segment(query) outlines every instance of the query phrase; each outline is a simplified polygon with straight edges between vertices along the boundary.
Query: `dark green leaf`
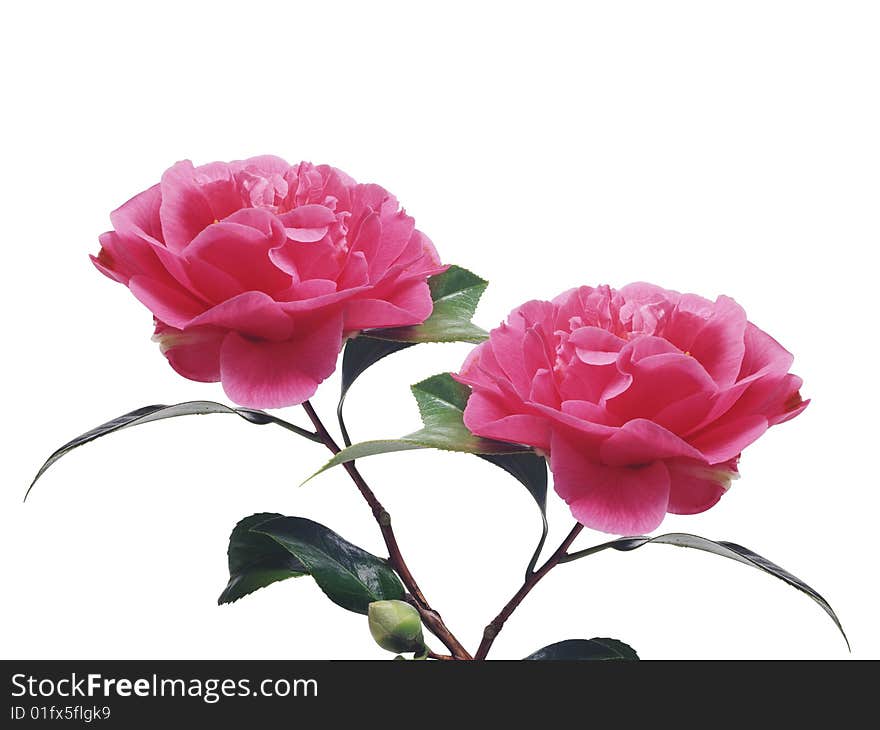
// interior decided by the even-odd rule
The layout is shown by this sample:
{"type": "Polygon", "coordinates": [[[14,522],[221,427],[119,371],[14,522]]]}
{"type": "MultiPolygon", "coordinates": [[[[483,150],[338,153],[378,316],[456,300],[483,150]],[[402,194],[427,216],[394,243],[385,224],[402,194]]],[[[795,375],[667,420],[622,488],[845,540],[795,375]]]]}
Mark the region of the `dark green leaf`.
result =
{"type": "Polygon", "coordinates": [[[480,457],[500,467],[516,478],[519,482],[525,486],[534,499],[539,509],[542,522],[542,533],[540,539],[526,570],[526,579],[533,572],[545,543],[548,532],[548,525],[546,515],[546,501],[548,481],[546,459],[533,452],[528,453],[502,454],[495,455],[484,454],[480,457]]]}
{"type": "Polygon", "coordinates": [[[409,343],[432,342],[469,342],[478,343],[484,341],[488,335],[484,330],[472,324],[471,320],[481,297],[487,286],[488,282],[465,269],[452,265],[444,273],[431,277],[428,281],[433,302],[433,312],[423,324],[417,326],[366,331],[370,337],[409,343]]]}
{"type": "Polygon", "coordinates": [[[502,454],[481,454],[480,457],[500,467],[516,478],[520,483],[524,485],[534,499],[543,516],[546,510],[546,501],[548,482],[546,459],[532,452],[524,453],[502,454]]]}
{"type": "Polygon", "coordinates": [[[347,392],[356,379],[367,369],[380,360],[393,353],[412,346],[417,343],[411,342],[400,342],[378,339],[366,335],[362,335],[348,340],[344,351],[342,369],[341,396],[340,400],[344,399],[347,392]]]}
{"type": "Polygon", "coordinates": [[[345,445],[350,446],[351,442],[343,416],[343,409],[346,396],[349,389],[356,379],[368,368],[383,358],[389,355],[412,346],[417,343],[403,342],[377,339],[363,335],[348,340],[345,346],[343,357],[341,391],[337,407],[337,417],[345,445]]]}
{"type": "Polygon", "coordinates": [[[260,425],[273,424],[281,426],[311,440],[319,440],[315,434],[262,411],[245,408],[232,408],[219,403],[207,401],[191,401],[170,406],[164,405],[154,405],[143,407],[125,414],[94,428],[63,445],[50,456],[37,473],[26,493],[25,499],[37,481],[57,460],[75,448],[122,429],[155,421],[185,415],[197,415],[218,413],[235,414],[252,423],[260,425]]]}
{"type": "Polygon", "coordinates": [[[412,386],[412,391],[417,401],[424,427],[418,431],[398,439],[378,440],[359,443],[342,450],[331,459],[317,474],[337,465],[372,455],[417,449],[430,448],[476,454],[505,454],[531,452],[528,447],[486,439],[473,435],[463,423],[463,411],[470,393],[469,388],[455,381],[448,372],[434,376],[412,386]]]}
{"type": "Polygon", "coordinates": [[[828,602],[816,591],[797,577],[775,564],[750,550],[735,543],[723,541],[714,541],[694,535],[683,533],[670,533],[652,538],[644,536],[622,538],[569,554],[561,562],[567,562],[611,548],[620,551],[630,551],[652,543],[665,544],[696,549],[731,559],[758,569],[779,579],[807,595],[823,608],[836,625],[849,647],[849,642],[838,618],[828,602]]]}
{"type": "Polygon", "coordinates": [[[626,644],[615,639],[603,638],[594,638],[590,640],[577,639],[561,641],[542,648],[525,658],[526,660],[549,661],[583,660],[614,661],[630,661],[639,659],[637,653],[626,644]]]}
{"type": "Polygon", "coordinates": [[[278,516],[253,527],[252,531],[270,537],[297,559],[331,600],[345,609],[366,615],[370,602],[393,599],[403,600],[404,589],[400,581],[386,561],[350,543],[325,526],[304,518],[278,516]]]}
{"type": "Polygon", "coordinates": [[[283,516],[275,513],[258,513],[250,516],[240,521],[232,531],[228,548],[229,582],[218,600],[219,604],[231,603],[246,595],[277,581],[308,574],[306,567],[293,555],[272,538],[251,530],[268,521],[283,516]]]}

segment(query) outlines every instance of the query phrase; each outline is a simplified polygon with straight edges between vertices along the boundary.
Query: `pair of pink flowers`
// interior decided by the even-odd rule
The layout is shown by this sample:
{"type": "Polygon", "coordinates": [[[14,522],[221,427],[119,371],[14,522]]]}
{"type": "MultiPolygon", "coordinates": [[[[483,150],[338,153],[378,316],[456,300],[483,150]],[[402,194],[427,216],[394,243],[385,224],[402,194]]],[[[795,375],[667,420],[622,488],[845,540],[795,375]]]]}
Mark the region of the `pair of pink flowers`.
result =
{"type": "MultiPolygon", "coordinates": [[[[221,383],[232,401],[252,408],[275,408],[302,403],[333,372],[345,338],[364,330],[421,324],[433,310],[427,278],[445,270],[433,245],[383,187],[359,184],[335,168],[262,157],[198,167],[183,161],[170,168],[159,183],[110,214],[114,230],[102,235],[96,266],[109,277],[124,284],[154,314],[156,339],[173,368],[188,379],[221,383]]],[[[464,416],[466,426],[477,435],[534,447],[547,455],[557,491],[583,525],[613,533],[647,532],[657,527],[667,512],[691,515],[714,505],[737,475],[739,453],[772,425],[791,419],[806,407],[799,394],[801,380],[788,372],[793,356],[748,320],[742,308],[728,296],[712,301],[641,283],[620,289],[580,287],[552,300],[523,303],[470,354],[456,378],[473,388],[464,416]]]]}

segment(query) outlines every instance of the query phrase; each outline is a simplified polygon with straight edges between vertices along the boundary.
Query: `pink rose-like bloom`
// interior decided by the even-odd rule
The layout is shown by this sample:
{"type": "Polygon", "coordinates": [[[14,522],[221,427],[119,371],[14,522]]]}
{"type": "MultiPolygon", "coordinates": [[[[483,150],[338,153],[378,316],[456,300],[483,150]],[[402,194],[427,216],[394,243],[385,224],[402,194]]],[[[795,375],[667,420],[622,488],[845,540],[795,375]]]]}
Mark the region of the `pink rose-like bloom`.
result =
{"type": "Polygon", "coordinates": [[[799,414],[808,404],[800,398],[801,379],[788,372],[794,357],[767,334],[748,321],[743,308],[725,295],[713,302],[692,294],[682,294],[639,282],[617,291],[606,286],[574,288],[551,301],[530,301],[512,312],[506,323],[491,332],[489,340],[473,350],[456,379],[473,387],[463,418],[468,428],[477,435],[532,446],[548,455],[556,490],[568,504],[575,518],[587,527],[618,534],[649,532],[659,525],[667,513],[695,514],[714,506],[737,475],[739,453],[768,429],[799,414]]]}
{"type": "Polygon", "coordinates": [[[111,213],[114,230],[100,236],[101,252],[92,259],[100,272],[125,285],[155,316],[155,338],[172,367],[185,378],[205,382],[221,381],[227,395],[238,404],[259,409],[296,405],[309,398],[334,369],[345,337],[362,329],[418,325],[430,315],[433,306],[426,278],[444,270],[430,240],[417,229],[389,192],[374,184],[359,184],[336,168],[302,162],[293,166],[276,157],[264,156],[241,161],[194,167],[190,161],[179,162],[165,172],[160,182],[111,213]]]}

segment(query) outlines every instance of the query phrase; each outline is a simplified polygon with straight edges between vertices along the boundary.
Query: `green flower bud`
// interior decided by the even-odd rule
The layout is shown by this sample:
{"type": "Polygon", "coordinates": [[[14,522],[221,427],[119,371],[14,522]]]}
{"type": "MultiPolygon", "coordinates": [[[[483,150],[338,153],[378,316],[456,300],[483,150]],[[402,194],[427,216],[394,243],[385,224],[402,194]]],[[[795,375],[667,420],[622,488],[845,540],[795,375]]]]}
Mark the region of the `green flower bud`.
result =
{"type": "Polygon", "coordinates": [[[370,603],[368,609],[368,616],[370,632],[378,645],[388,651],[397,653],[406,652],[421,652],[425,649],[420,617],[417,610],[408,603],[398,600],[385,600],[370,603]]]}

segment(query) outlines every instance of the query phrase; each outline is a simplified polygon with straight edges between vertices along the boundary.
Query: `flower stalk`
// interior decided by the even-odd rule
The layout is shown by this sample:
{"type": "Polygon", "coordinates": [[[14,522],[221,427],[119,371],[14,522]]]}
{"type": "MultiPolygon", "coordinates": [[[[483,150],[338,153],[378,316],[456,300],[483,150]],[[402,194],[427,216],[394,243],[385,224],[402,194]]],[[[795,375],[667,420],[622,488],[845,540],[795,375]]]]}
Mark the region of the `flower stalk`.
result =
{"type": "MultiPolygon", "coordinates": [[[[408,601],[418,610],[424,624],[447,648],[454,658],[467,660],[472,658],[470,654],[447,627],[439,613],[431,607],[407,565],[400,550],[391,522],[391,517],[352,462],[343,464],[350,477],[369,506],[378,525],[389,553],[389,562],[397,573],[409,593],[408,601]]],[[[340,451],[340,447],[329,433],[309,401],[305,401],[302,405],[321,441],[334,455],[340,451]]]]}
{"type": "Polygon", "coordinates": [[[583,524],[577,522],[557,549],[540,568],[527,576],[522,586],[507,603],[501,611],[484,629],[483,638],[473,659],[480,660],[485,659],[498,635],[506,622],[523,600],[539,581],[566,557],[568,549],[583,529],[583,524]]]}

